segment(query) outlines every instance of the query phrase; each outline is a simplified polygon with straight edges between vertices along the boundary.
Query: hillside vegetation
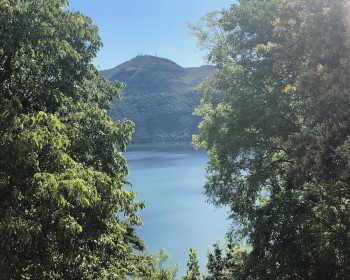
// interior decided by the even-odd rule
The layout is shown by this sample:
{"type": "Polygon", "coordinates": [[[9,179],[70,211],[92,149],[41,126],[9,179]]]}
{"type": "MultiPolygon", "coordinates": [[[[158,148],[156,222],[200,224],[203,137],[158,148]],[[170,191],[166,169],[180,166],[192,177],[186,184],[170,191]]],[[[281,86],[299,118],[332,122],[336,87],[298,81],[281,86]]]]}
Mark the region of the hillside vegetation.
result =
{"type": "Polygon", "coordinates": [[[184,68],[172,61],[168,59],[145,55],[146,56],[138,56],[112,69],[101,71],[100,74],[111,81],[119,81],[124,83],[128,86],[122,91],[123,99],[113,103],[109,113],[113,119],[130,119],[135,122],[135,133],[133,137],[134,142],[182,140],[191,139],[191,135],[196,133],[198,124],[200,119],[192,114],[196,106],[199,105],[200,97],[195,88],[200,83],[207,77],[211,76],[214,70],[214,66],[207,66],[184,68]]]}

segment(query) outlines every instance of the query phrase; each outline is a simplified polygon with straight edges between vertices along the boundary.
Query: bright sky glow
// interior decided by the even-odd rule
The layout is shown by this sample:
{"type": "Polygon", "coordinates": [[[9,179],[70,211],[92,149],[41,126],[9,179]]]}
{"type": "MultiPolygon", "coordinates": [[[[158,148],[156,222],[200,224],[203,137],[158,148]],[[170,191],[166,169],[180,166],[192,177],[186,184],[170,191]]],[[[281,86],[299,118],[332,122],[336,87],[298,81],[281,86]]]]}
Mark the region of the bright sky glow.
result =
{"type": "Polygon", "coordinates": [[[219,10],[230,7],[234,0],[116,0],[70,0],[70,9],[79,11],[92,18],[94,24],[99,27],[101,37],[104,45],[94,62],[98,66],[99,70],[109,69],[118,65],[138,55],[156,55],[160,57],[164,57],[172,60],[184,67],[199,66],[205,64],[202,58],[205,54],[196,44],[196,40],[191,34],[186,24],[190,22],[198,21],[200,17],[213,10],[219,10]]]}

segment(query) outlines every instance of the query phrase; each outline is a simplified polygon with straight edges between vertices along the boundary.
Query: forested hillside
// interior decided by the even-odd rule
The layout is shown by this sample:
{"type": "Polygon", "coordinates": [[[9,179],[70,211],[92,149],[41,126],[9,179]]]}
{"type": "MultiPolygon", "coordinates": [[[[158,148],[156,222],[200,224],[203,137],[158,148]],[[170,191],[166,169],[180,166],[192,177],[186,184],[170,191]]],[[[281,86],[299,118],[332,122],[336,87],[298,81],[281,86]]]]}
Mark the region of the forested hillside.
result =
{"type": "Polygon", "coordinates": [[[214,66],[207,66],[188,68],[183,68],[172,61],[168,59],[145,55],[146,56],[138,56],[110,70],[101,71],[100,74],[111,81],[119,81],[125,83],[127,87],[122,91],[123,99],[113,103],[109,113],[113,119],[130,119],[135,122],[135,133],[132,140],[136,142],[147,141],[189,140],[193,134],[197,133],[197,127],[199,122],[199,118],[193,115],[194,108],[199,105],[200,97],[195,87],[205,79],[213,74],[214,70],[214,66]]]}

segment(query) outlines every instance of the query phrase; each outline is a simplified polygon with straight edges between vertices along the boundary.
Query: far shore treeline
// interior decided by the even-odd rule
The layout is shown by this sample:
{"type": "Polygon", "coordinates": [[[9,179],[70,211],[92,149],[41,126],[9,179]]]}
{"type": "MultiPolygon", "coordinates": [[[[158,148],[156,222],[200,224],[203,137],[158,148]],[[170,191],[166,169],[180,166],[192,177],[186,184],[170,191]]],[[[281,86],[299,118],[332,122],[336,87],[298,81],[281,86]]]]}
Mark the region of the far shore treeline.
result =
{"type": "Polygon", "coordinates": [[[209,12],[200,21],[189,26],[200,46],[207,50],[207,66],[196,68],[184,68],[167,59],[149,56],[139,56],[112,69],[99,72],[92,62],[102,45],[97,28],[90,19],[79,12],[67,10],[68,0],[0,0],[0,279],[109,279],[258,280],[275,279],[350,280],[350,2],[346,0],[235,0],[227,10],[209,12]],[[145,203],[136,201],[136,193],[127,187],[128,166],[123,154],[134,135],[134,141],[177,140],[192,139],[193,146],[207,150],[209,159],[204,190],[209,202],[229,209],[228,217],[234,225],[224,241],[216,241],[208,252],[207,271],[200,271],[195,247],[190,249],[186,275],[178,275],[178,266],[167,261],[171,256],[163,249],[150,255],[136,231],[142,224],[140,215],[145,203]],[[119,99],[125,94],[124,103],[119,99]]]}

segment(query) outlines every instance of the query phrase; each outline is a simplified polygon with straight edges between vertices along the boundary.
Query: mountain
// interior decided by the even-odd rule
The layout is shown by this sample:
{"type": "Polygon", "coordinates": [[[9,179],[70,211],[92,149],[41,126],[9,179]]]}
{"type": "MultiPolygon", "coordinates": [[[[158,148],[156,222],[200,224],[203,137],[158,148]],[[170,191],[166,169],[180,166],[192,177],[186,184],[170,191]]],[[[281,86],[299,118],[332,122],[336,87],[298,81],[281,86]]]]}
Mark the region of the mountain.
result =
{"type": "Polygon", "coordinates": [[[214,70],[214,66],[207,66],[184,68],[172,61],[168,59],[145,55],[146,56],[138,56],[109,70],[100,71],[100,74],[111,81],[119,81],[124,83],[128,86],[122,91],[123,99],[114,102],[109,113],[113,119],[122,119],[127,118],[135,121],[135,133],[133,138],[133,142],[167,141],[176,140],[186,140],[190,139],[192,134],[196,133],[199,121],[198,117],[192,115],[193,110],[199,104],[200,96],[194,88],[207,77],[213,74],[214,70]]]}

